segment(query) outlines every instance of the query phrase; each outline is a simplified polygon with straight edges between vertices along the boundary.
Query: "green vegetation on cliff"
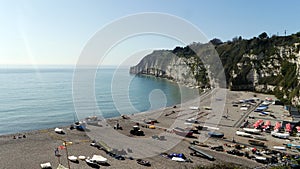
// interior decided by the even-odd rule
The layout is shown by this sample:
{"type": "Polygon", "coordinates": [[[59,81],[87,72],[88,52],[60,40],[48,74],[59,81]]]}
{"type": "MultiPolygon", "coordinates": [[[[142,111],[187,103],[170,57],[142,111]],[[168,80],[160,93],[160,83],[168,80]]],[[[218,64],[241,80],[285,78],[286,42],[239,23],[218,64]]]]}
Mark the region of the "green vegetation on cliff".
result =
{"type": "MultiPolygon", "coordinates": [[[[131,68],[131,72],[139,73],[140,72],[147,72],[154,69],[159,70],[161,77],[166,77],[176,80],[176,77],[172,77],[172,73],[175,69],[180,67],[180,71],[174,71],[178,74],[183,71],[190,71],[200,87],[209,87],[211,79],[222,81],[226,81],[226,86],[233,90],[246,90],[269,93],[275,94],[278,98],[282,100],[287,104],[292,103],[298,105],[300,104],[300,85],[299,81],[300,77],[300,32],[289,36],[276,36],[268,37],[267,33],[263,32],[257,37],[250,39],[244,39],[241,37],[234,37],[231,41],[223,42],[218,39],[211,40],[209,44],[194,43],[185,47],[177,47],[172,50],[165,50],[155,51],[151,54],[145,57],[138,65],[131,68]],[[189,68],[184,70],[181,62],[173,61],[175,56],[185,62],[185,66],[189,68]],[[225,79],[218,78],[223,72],[218,72],[221,66],[224,68],[225,79]],[[217,61],[213,55],[220,59],[220,65],[217,61]],[[161,66],[157,66],[161,62],[161,66]]],[[[185,78],[182,74],[181,80],[185,78]]]]}

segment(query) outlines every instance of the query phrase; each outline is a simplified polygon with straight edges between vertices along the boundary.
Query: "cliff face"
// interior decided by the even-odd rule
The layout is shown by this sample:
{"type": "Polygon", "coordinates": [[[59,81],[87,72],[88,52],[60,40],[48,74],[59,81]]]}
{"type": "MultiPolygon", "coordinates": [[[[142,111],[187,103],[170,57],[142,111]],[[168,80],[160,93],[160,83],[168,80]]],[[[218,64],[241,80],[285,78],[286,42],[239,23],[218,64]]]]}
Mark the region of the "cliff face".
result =
{"type": "MultiPolygon", "coordinates": [[[[246,90],[269,93],[272,93],[287,103],[291,103],[295,105],[300,105],[300,33],[284,37],[275,36],[271,38],[265,37],[254,38],[249,40],[237,39],[224,43],[215,44],[214,48],[220,58],[224,68],[227,86],[232,90],[246,90]]],[[[209,80],[214,78],[207,75],[211,72],[206,64],[205,66],[192,50],[188,46],[183,48],[177,47],[173,50],[162,50],[156,51],[142,59],[140,63],[130,69],[130,73],[139,74],[147,74],[170,79],[184,84],[203,87],[209,87],[209,80]]],[[[211,55],[211,51],[200,52],[202,56],[207,58],[211,55]]],[[[205,44],[193,44],[193,46],[205,46],[201,48],[206,48],[205,44]]]]}
{"type": "Polygon", "coordinates": [[[229,87],[233,90],[248,90],[275,94],[279,98],[287,103],[291,103],[295,105],[300,105],[300,99],[299,95],[300,85],[300,33],[298,33],[293,35],[284,37],[260,38],[255,38],[248,40],[237,40],[234,42],[229,42],[218,45],[216,47],[222,61],[224,68],[225,66],[226,77],[229,87]]]}
{"type": "MultiPolygon", "coordinates": [[[[196,59],[193,57],[187,58],[183,57],[179,57],[172,52],[174,51],[166,50],[158,50],[144,57],[137,65],[130,68],[130,73],[135,74],[139,74],[152,75],[158,77],[166,78],[185,85],[190,86],[199,87],[203,87],[207,85],[204,80],[197,80],[197,77],[200,71],[199,70],[205,71],[204,67],[201,67],[201,64],[198,64],[196,59]],[[193,67],[188,65],[197,65],[195,66],[200,69],[196,69],[193,67]]],[[[206,78],[202,78],[206,80],[206,78]]]]}

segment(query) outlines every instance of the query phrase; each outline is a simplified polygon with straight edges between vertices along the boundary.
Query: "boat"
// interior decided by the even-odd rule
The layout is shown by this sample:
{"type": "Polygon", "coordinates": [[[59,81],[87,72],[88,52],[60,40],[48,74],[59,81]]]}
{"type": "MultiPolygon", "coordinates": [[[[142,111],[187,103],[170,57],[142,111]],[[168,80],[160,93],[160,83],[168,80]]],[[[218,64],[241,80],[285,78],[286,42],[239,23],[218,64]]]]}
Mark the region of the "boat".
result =
{"type": "Polygon", "coordinates": [[[193,132],[189,130],[185,130],[181,128],[177,127],[175,128],[173,128],[173,132],[178,135],[186,137],[192,137],[193,136],[193,132]]]}
{"type": "Polygon", "coordinates": [[[236,135],[246,137],[251,137],[251,134],[245,132],[237,131],[236,130],[236,135]]]}
{"type": "Polygon", "coordinates": [[[78,159],[81,160],[85,160],[86,158],[87,157],[80,155],[82,156],[78,156],[78,159]]]}
{"type": "Polygon", "coordinates": [[[259,116],[264,116],[269,115],[269,112],[261,112],[260,111],[259,116]]]}
{"type": "Polygon", "coordinates": [[[198,122],[196,118],[191,118],[184,120],[188,123],[198,123],[198,122]]]}
{"type": "Polygon", "coordinates": [[[190,110],[199,110],[199,107],[193,106],[189,107],[190,110]]]}
{"type": "Polygon", "coordinates": [[[51,163],[49,162],[45,163],[40,164],[41,168],[44,169],[51,169],[52,167],[51,168],[51,163]]]}
{"type": "Polygon", "coordinates": [[[290,134],[288,133],[280,133],[273,131],[272,133],[271,131],[271,135],[274,137],[286,139],[289,138],[290,134]]]}
{"type": "Polygon", "coordinates": [[[55,128],[54,131],[59,134],[65,134],[64,130],[60,128],[55,128]]]}
{"type": "Polygon", "coordinates": [[[93,156],[90,160],[90,161],[100,164],[106,164],[107,162],[107,158],[102,157],[104,156],[98,155],[93,155],[93,156]]]}
{"type": "Polygon", "coordinates": [[[99,166],[96,162],[92,161],[89,157],[85,159],[86,163],[90,166],[94,168],[99,168],[99,166]]]}
{"type": "Polygon", "coordinates": [[[212,132],[208,132],[208,135],[211,137],[221,138],[224,137],[224,133],[212,132]]]}
{"type": "Polygon", "coordinates": [[[247,128],[243,128],[244,131],[248,133],[252,133],[257,134],[261,132],[261,130],[257,129],[247,128]]]}
{"type": "Polygon", "coordinates": [[[286,150],[286,147],[280,146],[273,146],[274,149],[279,150],[286,150]]]}
{"type": "Polygon", "coordinates": [[[248,140],[248,143],[252,145],[259,146],[265,146],[265,143],[260,141],[254,140],[248,140]]]}
{"type": "Polygon", "coordinates": [[[255,156],[255,160],[258,162],[260,162],[264,163],[268,160],[267,159],[266,157],[259,156],[255,156]]]}
{"type": "Polygon", "coordinates": [[[68,159],[73,162],[78,162],[78,158],[75,156],[68,156],[68,159]]]}

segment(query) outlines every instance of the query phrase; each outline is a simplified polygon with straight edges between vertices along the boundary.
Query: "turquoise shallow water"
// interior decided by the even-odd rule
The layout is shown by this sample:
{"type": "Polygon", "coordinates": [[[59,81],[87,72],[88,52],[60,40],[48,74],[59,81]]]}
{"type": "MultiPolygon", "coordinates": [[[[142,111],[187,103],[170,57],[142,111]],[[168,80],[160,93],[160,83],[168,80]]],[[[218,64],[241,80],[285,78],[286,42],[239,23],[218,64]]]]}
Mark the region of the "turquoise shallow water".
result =
{"type": "MultiPolygon", "coordinates": [[[[53,68],[31,69],[30,68],[20,69],[11,68],[9,69],[0,69],[0,135],[20,132],[68,125],[74,122],[75,109],[73,103],[72,86],[73,74],[74,70],[70,68],[53,68]]],[[[106,68],[98,70],[94,79],[95,85],[95,99],[97,104],[97,108],[89,105],[89,99],[82,97],[80,100],[79,111],[83,109],[90,113],[85,115],[81,112],[76,112],[82,117],[92,115],[96,112],[96,115],[105,117],[106,118],[119,116],[121,114],[130,114],[171,105],[179,103],[183,100],[187,100],[194,97],[194,91],[163,79],[146,76],[140,76],[130,75],[127,69],[112,69],[106,68]]],[[[82,85],[90,82],[84,81],[82,85]]]]}

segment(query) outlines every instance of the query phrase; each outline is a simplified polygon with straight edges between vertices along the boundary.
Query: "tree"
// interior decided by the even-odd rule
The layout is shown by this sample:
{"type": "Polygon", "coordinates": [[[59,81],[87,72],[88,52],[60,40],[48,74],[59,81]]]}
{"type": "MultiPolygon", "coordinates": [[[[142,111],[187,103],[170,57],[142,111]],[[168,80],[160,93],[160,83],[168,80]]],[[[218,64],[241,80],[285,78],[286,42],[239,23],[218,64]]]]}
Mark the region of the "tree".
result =
{"type": "Polygon", "coordinates": [[[260,39],[264,39],[268,38],[268,36],[266,32],[264,32],[260,34],[259,37],[260,39]]]}
{"type": "Polygon", "coordinates": [[[210,41],[213,45],[219,45],[223,43],[220,39],[215,38],[210,41]]]}

